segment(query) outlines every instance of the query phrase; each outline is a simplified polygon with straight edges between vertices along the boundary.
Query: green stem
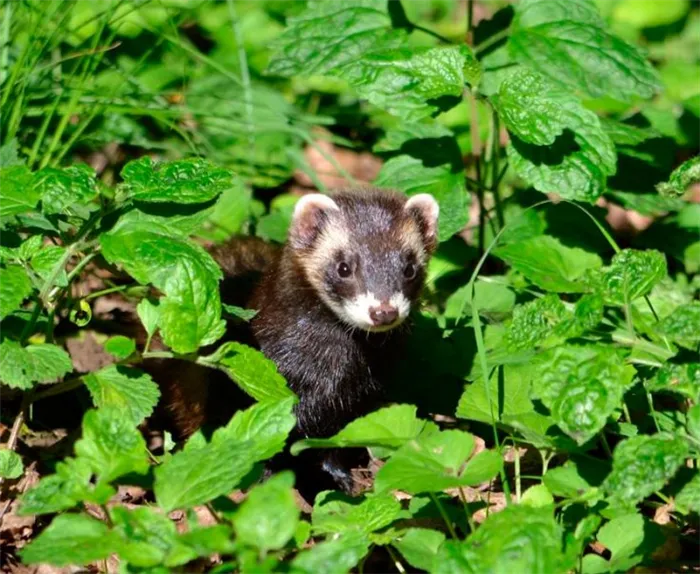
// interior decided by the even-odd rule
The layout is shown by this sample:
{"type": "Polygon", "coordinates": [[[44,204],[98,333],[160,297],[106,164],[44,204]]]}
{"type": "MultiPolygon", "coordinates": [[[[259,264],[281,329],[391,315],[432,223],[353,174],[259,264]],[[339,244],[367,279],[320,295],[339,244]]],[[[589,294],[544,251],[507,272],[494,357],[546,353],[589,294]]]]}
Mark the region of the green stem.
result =
{"type": "Polygon", "coordinates": [[[406,571],[398,557],[392,549],[390,545],[386,545],[385,547],[398,572],[405,574],[406,571]]]}
{"type": "Polygon", "coordinates": [[[481,54],[489,48],[495,44],[508,37],[510,30],[507,28],[494,34],[473,48],[476,55],[481,54]]]}
{"type": "Polygon", "coordinates": [[[93,259],[99,254],[95,252],[89,254],[81,260],[67,276],[69,284],[72,280],[72,279],[76,277],[89,263],[93,259]]]}
{"type": "Polygon", "coordinates": [[[73,390],[80,387],[84,384],[83,379],[79,377],[79,378],[72,379],[53,385],[46,390],[35,394],[32,399],[33,402],[57,395],[72,391],[73,390]]]}
{"type": "Polygon", "coordinates": [[[412,24],[412,29],[417,30],[429,35],[439,40],[444,43],[451,44],[455,44],[451,40],[445,37],[434,31],[424,27],[420,25],[412,24]]]}
{"type": "Polygon", "coordinates": [[[10,39],[10,30],[12,15],[12,2],[5,2],[5,10],[4,17],[0,34],[0,41],[2,44],[2,50],[0,53],[0,85],[2,84],[7,76],[9,59],[10,39]]]}
{"type": "Polygon", "coordinates": [[[650,392],[645,389],[645,393],[647,401],[654,424],[657,432],[661,432],[661,428],[658,422],[655,409],[653,405],[653,400],[650,392]]]}
{"type": "Polygon", "coordinates": [[[613,456],[612,451],[605,435],[604,431],[600,433],[601,444],[606,453],[606,455],[610,458],[614,457],[613,456]]]}
{"type": "Polygon", "coordinates": [[[492,137],[491,142],[492,146],[491,159],[491,185],[494,201],[497,221],[499,229],[503,228],[505,222],[502,203],[499,190],[499,186],[502,176],[500,173],[499,164],[500,142],[500,124],[498,115],[492,107],[491,112],[491,129],[492,137]]]}
{"type": "Polygon", "coordinates": [[[469,509],[469,504],[466,499],[464,491],[462,487],[459,487],[458,492],[459,490],[460,498],[464,507],[465,515],[466,519],[470,528],[470,531],[473,532],[477,529],[473,519],[472,515],[469,509]]]}
{"type": "Polygon", "coordinates": [[[521,500],[521,492],[520,457],[519,451],[517,445],[513,444],[515,476],[516,496],[516,500],[519,504],[521,500]]]}
{"type": "Polygon", "coordinates": [[[108,294],[125,291],[134,285],[131,284],[127,285],[116,286],[91,293],[82,299],[84,300],[91,300],[108,294]]]}
{"type": "Polygon", "coordinates": [[[433,493],[429,493],[430,498],[431,498],[438,509],[446,525],[451,537],[456,540],[458,540],[458,537],[447,512],[437,496],[433,493]]]}

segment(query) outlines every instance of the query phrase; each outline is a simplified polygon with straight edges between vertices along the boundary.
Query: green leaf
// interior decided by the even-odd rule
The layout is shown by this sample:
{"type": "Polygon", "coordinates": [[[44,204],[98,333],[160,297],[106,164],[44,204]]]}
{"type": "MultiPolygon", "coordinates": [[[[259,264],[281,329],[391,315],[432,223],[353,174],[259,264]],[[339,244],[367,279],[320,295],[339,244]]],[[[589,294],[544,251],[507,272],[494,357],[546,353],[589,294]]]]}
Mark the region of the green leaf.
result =
{"type": "Polygon", "coordinates": [[[522,505],[510,505],[500,512],[491,514],[481,526],[463,542],[449,540],[442,545],[433,562],[432,572],[470,574],[525,572],[529,574],[548,574],[573,570],[576,559],[576,554],[564,550],[564,536],[563,529],[554,519],[551,507],[535,508],[522,505]]]}
{"type": "Polygon", "coordinates": [[[664,319],[658,325],[658,332],[681,345],[690,348],[695,348],[700,341],[700,302],[695,302],[677,307],[675,311],[664,319]]]}
{"type": "Polygon", "coordinates": [[[345,532],[349,530],[357,529],[368,534],[386,527],[399,517],[401,510],[401,505],[392,493],[384,494],[366,495],[361,498],[348,496],[336,491],[323,491],[316,496],[312,517],[312,528],[314,533],[332,534],[345,532]]]}
{"type": "Polygon", "coordinates": [[[607,561],[597,555],[590,554],[583,557],[583,573],[588,574],[596,574],[606,572],[628,572],[632,570],[654,551],[664,541],[664,536],[659,527],[639,514],[629,514],[612,519],[600,529],[596,539],[611,552],[611,560],[607,561]]]}
{"type": "Polygon", "coordinates": [[[67,275],[65,269],[61,269],[56,276],[53,271],[59,266],[66,263],[64,258],[66,253],[66,248],[52,245],[41,248],[37,253],[32,256],[30,263],[32,268],[39,277],[47,282],[53,275],[54,279],[53,283],[60,287],[66,287],[68,283],[67,275]]]}
{"type": "Polygon", "coordinates": [[[220,319],[221,309],[218,282],[222,276],[221,270],[208,253],[202,248],[182,238],[170,235],[167,229],[151,224],[129,224],[118,228],[115,232],[101,235],[102,253],[109,262],[121,264],[136,280],[143,284],[151,283],[166,295],[159,302],[160,315],[158,321],[165,344],[178,353],[194,352],[200,346],[215,342],[224,334],[224,321],[220,319]]]}
{"type": "Polygon", "coordinates": [[[690,511],[697,513],[700,513],[700,473],[696,471],[693,477],[688,483],[686,483],[675,498],[676,507],[681,510],[690,511]]]}
{"type": "Polygon", "coordinates": [[[565,338],[581,334],[586,327],[595,326],[602,318],[602,304],[590,310],[586,308],[590,300],[582,298],[583,303],[574,308],[582,312],[578,322],[576,314],[570,313],[557,295],[549,294],[544,297],[516,306],[513,312],[513,318],[507,326],[504,338],[506,344],[509,349],[520,351],[533,349],[537,347],[548,347],[560,343],[565,338]]]}
{"type": "Polygon", "coordinates": [[[582,346],[568,345],[553,349],[540,356],[536,368],[537,377],[533,381],[532,396],[541,399],[544,405],[550,409],[553,418],[561,429],[579,444],[585,443],[604,427],[607,419],[619,405],[624,393],[631,385],[636,372],[633,367],[622,362],[620,353],[615,348],[600,346],[582,346]]]}
{"type": "Polygon", "coordinates": [[[131,356],[136,351],[136,345],[133,339],[120,335],[116,335],[107,340],[104,345],[104,349],[109,353],[118,359],[125,359],[131,356]]]}
{"type": "Polygon", "coordinates": [[[69,355],[61,348],[52,344],[41,344],[22,347],[19,343],[6,339],[0,345],[0,382],[14,388],[29,389],[37,382],[42,383],[47,383],[56,381],[72,370],[73,366],[69,355]]]}
{"type": "Polygon", "coordinates": [[[548,469],[543,478],[543,483],[552,494],[556,496],[573,499],[581,497],[589,493],[593,494],[593,486],[579,471],[578,465],[569,459],[563,466],[548,469]]]}
{"type": "Polygon", "coordinates": [[[635,97],[648,98],[661,89],[657,73],[637,48],[605,30],[603,21],[594,2],[590,0],[525,0],[516,5],[508,46],[511,55],[519,62],[535,69],[571,91],[584,93],[594,98],[605,96],[625,102],[632,101],[635,97]]]}
{"type": "Polygon", "coordinates": [[[249,451],[256,460],[262,461],[270,458],[282,450],[289,434],[296,424],[296,418],[293,413],[293,408],[297,401],[296,397],[291,396],[273,402],[269,401],[257,403],[245,410],[237,412],[226,426],[215,431],[212,437],[212,444],[223,446],[232,442],[246,442],[249,446],[249,451]]]}
{"type": "Polygon", "coordinates": [[[126,164],[121,173],[124,182],[120,189],[126,198],[143,202],[174,202],[184,204],[203,203],[213,199],[234,186],[234,175],[228,170],[214,167],[209,161],[200,158],[175,161],[154,164],[148,155],[126,164]]]}
{"type": "Polygon", "coordinates": [[[9,479],[15,479],[19,477],[23,474],[24,470],[23,464],[21,458],[17,453],[6,448],[0,450],[0,478],[9,479]]]}
{"type": "Polygon", "coordinates": [[[20,265],[9,265],[6,267],[0,267],[0,319],[4,318],[21,307],[22,302],[32,293],[32,284],[25,270],[20,265]]]}
{"type": "MultiPolygon", "coordinates": [[[[504,314],[509,312],[514,308],[516,297],[514,291],[504,284],[481,279],[476,281],[474,285],[474,295],[479,313],[487,315],[504,314]]],[[[471,285],[466,285],[451,294],[445,303],[445,310],[444,315],[449,318],[459,318],[462,314],[470,317],[472,312],[471,285]]]]}
{"type": "Polygon", "coordinates": [[[57,516],[49,526],[21,552],[22,561],[26,564],[47,563],[57,566],[74,565],[82,565],[106,558],[111,554],[120,551],[120,539],[117,533],[109,529],[107,525],[96,519],[83,514],[66,514],[57,516]]]}
{"type": "Polygon", "coordinates": [[[33,175],[26,166],[21,165],[0,168],[0,180],[2,184],[0,191],[0,218],[6,218],[25,213],[34,210],[40,198],[40,192],[33,185],[33,175]]]}
{"type": "Polygon", "coordinates": [[[503,80],[500,86],[498,94],[491,99],[507,129],[525,143],[541,146],[550,145],[568,128],[575,129],[581,122],[582,117],[598,122],[594,113],[585,110],[579,100],[570,92],[560,88],[541,75],[526,68],[517,70],[503,80]]]}
{"type": "Polygon", "coordinates": [[[679,197],[683,196],[689,187],[694,184],[700,182],[700,156],[695,156],[682,164],[672,172],[668,181],[661,183],[656,186],[659,193],[665,196],[675,197],[679,197]]]}
{"type": "Polygon", "coordinates": [[[253,546],[263,552],[281,549],[294,535],[299,519],[300,512],[297,506],[293,490],[294,476],[291,472],[287,471],[274,476],[263,484],[254,488],[233,517],[233,522],[239,542],[248,545],[253,546]]]}
{"type": "Polygon", "coordinates": [[[235,342],[226,342],[217,349],[213,354],[198,358],[197,362],[204,365],[220,369],[227,373],[245,392],[258,401],[274,401],[284,399],[294,395],[283,376],[278,372],[274,363],[265,357],[263,353],[246,345],[235,342]]]}
{"type": "Polygon", "coordinates": [[[122,506],[115,506],[110,509],[110,514],[114,527],[114,531],[120,535],[122,541],[119,556],[133,566],[144,568],[156,566],[165,562],[172,566],[171,559],[178,558],[174,562],[184,563],[196,557],[196,553],[191,551],[177,539],[177,530],[174,522],[164,515],[156,512],[153,508],[145,507],[140,507],[129,510],[122,506]]]}
{"type": "Polygon", "coordinates": [[[661,133],[652,127],[641,127],[625,123],[606,117],[601,117],[599,121],[620,152],[620,147],[631,146],[636,146],[648,140],[662,137],[661,133]]]}
{"type": "Polygon", "coordinates": [[[585,291],[585,287],[580,280],[587,270],[595,269],[601,266],[602,262],[599,256],[579,248],[566,247],[553,237],[548,235],[542,235],[534,238],[508,244],[494,250],[494,255],[502,259],[536,285],[548,291],[568,293],[573,293],[585,291]]]}
{"type": "Polygon", "coordinates": [[[666,259],[662,253],[652,250],[639,251],[630,249],[626,249],[614,255],[610,266],[590,273],[588,277],[589,285],[603,296],[605,303],[611,305],[624,306],[636,299],[649,294],[655,285],[667,276],[666,259]]]}
{"type": "Polygon", "coordinates": [[[502,460],[499,454],[493,451],[483,451],[467,462],[474,448],[474,440],[471,434],[456,430],[423,433],[397,450],[378,472],[375,481],[375,489],[378,493],[393,489],[398,489],[413,494],[424,492],[438,492],[444,489],[477,484],[489,480],[499,472],[502,467],[502,460]]]}
{"type": "Polygon", "coordinates": [[[125,417],[122,409],[118,406],[109,406],[87,412],[83,418],[82,431],[82,437],[75,445],[75,451],[79,458],[88,462],[93,472],[99,477],[101,481],[108,482],[129,473],[144,474],[148,468],[147,451],[145,442],[143,437],[129,417],[125,417]]]}
{"type": "Polygon", "coordinates": [[[653,392],[665,391],[680,394],[693,401],[700,399],[700,363],[674,364],[664,364],[652,379],[646,382],[647,389],[653,392]]]}
{"type": "Polygon", "coordinates": [[[374,183],[378,187],[394,188],[403,191],[409,196],[420,193],[429,193],[434,196],[440,207],[438,234],[440,241],[445,241],[463,229],[468,220],[469,195],[467,193],[462,169],[455,170],[448,164],[431,167],[426,166],[420,159],[406,155],[401,155],[390,159],[384,164],[374,183]]]}
{"type": "Polygon", "coordinates": [[[84,501],[99,504],[104,504],[115,494],[115,490],[108,484],[104,482],[93,482],[93,473],[89,460],[72,458],[66,458],[56,464],[56,474],[43,477],[38,484],[23,495],[21,501],[20,514],[24,515],[53,513],[69,509],[84,501]]]}
{"type": "Polygon", "coordinates": [[[267,69],[268,73],[282,76],[307,75],[341,75],[341,71],[355,66],[369,53],[399,46],[406,35],[405,31],[392,29],[390,16],[385,3],[378,3],[373,0],[350,0],[341,4],[313,0],[307,4],[307,9],[298,16],[289,18],[285,30],[272,45],[273,52],[267,69]]]}
{"type": "Polygon", "coordinates": [[[598,122],[597,116],[584,109],[576,123],[572,123],[551,146],[538,146],[526,143],[513,135],[506,151],[509,161],[515,172],[529,184],[542,193],[556,193],[562,198],[593,203],[605,192],[607,177],[614,174],[616,170],[616,155],[614,146],[608,135],[603,131],[598,122]]]}
{"type": "Polygon", "coordinates": [[[687,419],[686,424],[688,432],[690,435],[699,440],[700,440],[700,405],[696,404],[688,410],[687,415],[687,419]]]}
{"type": "Polygon", "coordinates": [[[94,170],[85,164],[79,164],[66,168],[44,168],[34,175],[33,184],[40,195],[42,203],[42,212],[47,215],[56,214],[82,215],[82,211],[78,208],[88,204],[97,197],[98,193],[94,170]]]}
{"type": "Polygon", "coordinates": [[[259,312],[256,310],[250,309],[246,309],[238,306],[222,303],[222,305],[224,312],[231,316],[242,320],[248,322],[252,320],[259,312]]]}
{"type": "Polygon", "coordinates": [[[624,440],[618,444],[613,453],[613,470],[602,485],[612,501],[629,505],[633,505],[661,488],[673,477],[688,455],[688,444],[680,437],[657,434],[636,436],[624,440]]]}
{"type": "Polygon", "coordinates": [[[411,405],[394,405],[380,409],[365,416],[354,420],[338,433],[327,439],[306,439],[295,443],[291,450],[292,454],[296,454],[308,448],[347,447],[360,447],[364,446],[394,449],[398,448],[408,441],[417,437],[426,426],[427,422],[416,417],[417,406],[411,405]]]}
{"type": "Polygon", "coordinates": [[[350,83],[356,90],[359,96],[380,108],[407,121],[415,121],[430,116],[440,109],[438,105],[431,102],[445,96],[461,97],[465,84],[477,85],[481,75],[480,65],[467,45],[456,46],[440,46],[432,48],[419,48],[411,47],[370,53],[352,65],[339,70],[338,74],[350,83]]]}
{"type": "Polygon", "coordinates": [[[430,571],[438,551],[445,540],[445,536],[442,532],[425,528],[409,528],[399,539],[393,542],[393,546],[397,548],[405,560],[412,566],[426,571],[430,571]]]}
{"type": "Polygon", "coordinates": [[[158,504],[167,512],[179,508],[187,508],[205,503],[219,496],[230,493],[247,473],[252,469],[255,459],[251,452],[250,443],[244,442],[207,444],[195,449],[186,449],[175,454],[155,469],[154,491],[158,504]]]}
{"type": "Polygon", "coordinates": [[[17,151],[18,143],[16,138],[13,138],[0,146],[0,169],[23,164],[23,160],[19,160],[17,151]]]}
{"type": "Polygon", "coordinates": [[[136,369],[120,365],[110,365],[98,371],[85,375],[83,379],[91,395],[94,405],[100,408],[105,407],[118,408],[122,414],[121,416],[133,426],[139,425],[146,417],[150,416],[160,397],[160,391],[157,385],[148,374],[136,369]]]}
{"type": "Polygon", "coordinates": [[[527,489],[523,494],[521,500],[521,504],[528,506],[539,508],[540,507],[546,507],[554,504],[554,500],[551,492],[550,492],[545,484],[536,484],[527,489]]]}
{"type": "Polygon", "coordinates": [[[223,241],[242,230],[245,223],[249,220],[252,210],[252,193],[249,187],[245,186],[242,179],[235,178],[232,187],[223,191],[217,201],[213,209],[200,226],[195,230],[195,234],[199,237],[217,242],[223,241]]]}
{"type": "Polygon", "coordinates": [[[154,301],[147,299],[142,299],[139,303],[136,308],[137,313],[144,327],[148,336],[152,337],[158,327],[158,323],[160,318],[160,309],[158,300],[154,301]]]}
{"type": "Polygon", "coordinates": [[[302,551],[293,559],[291,572],[295,574],[317,574],[321,572],[334,573],[346,573],[356,566],[369,550],[370,541],[364,533],[354,531],[345,533],[338,537],[316,544],[308,550],[302,551]]]}

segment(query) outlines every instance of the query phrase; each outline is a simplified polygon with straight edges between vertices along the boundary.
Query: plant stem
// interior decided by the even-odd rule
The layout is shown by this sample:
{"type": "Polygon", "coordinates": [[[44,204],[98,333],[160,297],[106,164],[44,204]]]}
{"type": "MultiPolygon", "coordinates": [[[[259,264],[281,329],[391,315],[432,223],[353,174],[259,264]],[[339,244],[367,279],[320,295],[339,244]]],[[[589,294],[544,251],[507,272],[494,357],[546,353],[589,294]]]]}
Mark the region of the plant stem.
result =
{"type": "Polygon", "coordinates": [[[652,418],[657,432],[661,432],[661,429],[657,419],[652,397],[649,391],[645,389],[645,393],[649,407],[652,418]]]}
{"type": "Polygon", "coordinates": [[[516,493],[516,502],[520,504],[521,498],[521,491],[520,458],[520,454],[518,450],[517,445],[513,444],[514,454],[515,481],[516,493]]]}
{"type": "Polygon", "coordinates": [[[502,204],[499,189],[499,185],[502,178],[499,167],[500,139],[500,124],[498,115],[495,110],[491,107],[491,122],[490,126],[492,150],[491,153],[491,190],[493,195],[497,221],[499,229],[503,228],[505,222],[502,204]]]}
{"type": "Polygon", "coordinates": [[[53,385],[46,390],[34,394],[31,400],[32,403],[46,398],[68,392],[80,387],[84,384],[83,380],[80,376],[79,378],[70,379],[61,383],[53,385]]]}
{"type": "Polygon", "coordinates": [[[438,509],[445,523],[450,534],[453,539],[458,540],[458,538],[448,514],[444,507],[438,498],[434,493],[429,493],[430,498],[431,498],[438,509]]]}
{"type": "Polygon", "coordinates": [[[461,501],[462,501],[465,512],[465,516],[470,528],[470,531],[473,532],[475,531],[476,527],[475,523],[474,523],[464,491],[462,487],[459,487],[458,491],[459,491],[461,501]]]}
{"type": "Polygon", "coordinates": [[[611,458],[613,457],[612,451],[606,437],[604,432],[601,432],[600,435],[601,443],[608,457],[611,458]]]}
{"type": "MultiPolygon", "coordinates": [[[[25,419],[25,412],[30,402],[31,391],[25,393],[20,406],[20,409],[14,421],[6,447],[7,450],[14,451],[15,448],[18,441],[19,433],[22,425],[25,419]]],[[[0,486],[2,486],[4,479],[0,476],[0,486]]]]}
{"type": "Polygon", "coordinates": [[[434,31],[417,24],[412,24],[412,28],[427,34],[445,43],[450,44],[455,44],[451,40],[445,37],[434,31]]]}
{"type": "Polygon", "coordinates": [[[127,285],[116,286],[91,293],[82,299],[87,300],[91,300],[112,293],[124,291],[132,287],[134,285],[131,284],[127,285]]]}
{"type": "MultiPolygon", "coordinates": [[[[5,9],[4,17],[0,34],[0,41],[2,46],[2,50],[0,53],[0,85],[2,84],[7,76],[9,59],[10,39],[10,28],[12,16],[12,2],[6,2],[4,7],[5,9]]],[[[6,86],[8,90],[10,86],[6,86]]]]}
{"type": "Polygon", "coordinates": [[[405,574],[406,571],[399,559],[393,551],[390,545],[386,545],[385,547],[393,562],[396,568],[401,574],[405,574]]]}
{"type": "Polygon", "coordinates": [[[510,32],[509,27],[494,34],[473,48],[476,55],[481,54],[493,45],[508,37],[510,32]]]}
{"type": "Polygon", "coordinates": [[[242,84],[243,84],[243,91],[248,129],[248,142],[251,147],[254,145],[255,141],[252,129],[253,123],[253,115],[252,94],[248,64],[242,37],[239,20],[237,16],[234,0],[226,0],[231,21],[232,30],[236,45],[242,84]]]}

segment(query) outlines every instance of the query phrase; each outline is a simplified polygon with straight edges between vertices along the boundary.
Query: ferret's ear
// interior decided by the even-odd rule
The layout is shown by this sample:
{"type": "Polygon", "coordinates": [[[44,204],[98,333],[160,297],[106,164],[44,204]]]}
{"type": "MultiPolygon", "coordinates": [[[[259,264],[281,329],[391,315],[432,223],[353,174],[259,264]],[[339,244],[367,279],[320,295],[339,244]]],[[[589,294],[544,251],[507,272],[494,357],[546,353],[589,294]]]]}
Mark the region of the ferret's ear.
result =
{"type": "Polygon", "coordinates": [[[311,246],[321,231],[326,220],[329,212],[339,210],[338,205],[328,196],[318,193],[304,195],[296,204],[289,232],[289,241],[293,248],[300,249],[307,248],[311,246]]]}
{"type": "Polygon", "coordinates": [[[406,212],[416,219],[424,239],[427,250],[432,251],[437,245],[437,233],[439,213],[439,205],[432,195],[423,193],[411,196],[405,204],[404,208],[406,212]]]}

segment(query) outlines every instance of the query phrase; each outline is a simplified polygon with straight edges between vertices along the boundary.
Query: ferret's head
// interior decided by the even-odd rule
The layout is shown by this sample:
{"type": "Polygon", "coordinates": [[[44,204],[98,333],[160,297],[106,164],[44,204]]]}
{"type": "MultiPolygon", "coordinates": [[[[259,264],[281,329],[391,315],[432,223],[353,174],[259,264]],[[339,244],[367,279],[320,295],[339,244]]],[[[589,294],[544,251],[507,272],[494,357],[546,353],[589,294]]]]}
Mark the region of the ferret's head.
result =
{"type": "Polygon", "coordinates": [[[403,323],[419,296],[424,282],[427,263],[437,243],[438,204],[430,194],[418,194],[409,198],[397,192],[374,190],[336,192],[332,195],[310,194],[302,197],[296,205],[290,230],[288,245],[307,280],[323,302],[347,325],[374,332],[389,330],[403,323]]]}

